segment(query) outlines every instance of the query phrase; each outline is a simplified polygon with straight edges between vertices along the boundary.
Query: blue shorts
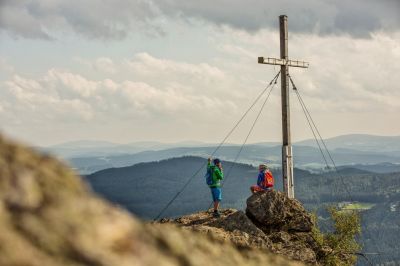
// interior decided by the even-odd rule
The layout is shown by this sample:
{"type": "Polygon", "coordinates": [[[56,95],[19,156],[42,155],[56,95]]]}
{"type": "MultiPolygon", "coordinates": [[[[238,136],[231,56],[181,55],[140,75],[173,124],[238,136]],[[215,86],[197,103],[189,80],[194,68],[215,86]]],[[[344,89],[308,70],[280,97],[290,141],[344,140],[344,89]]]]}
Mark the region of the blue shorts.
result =
{"type": "Polygon", "coordinates": [[[212,197],[214,202],[219,201],[223,200],[222,199],[222,192],[220,187],[215,187],[217,188],[209,188],[211,189],[212,197]]]}

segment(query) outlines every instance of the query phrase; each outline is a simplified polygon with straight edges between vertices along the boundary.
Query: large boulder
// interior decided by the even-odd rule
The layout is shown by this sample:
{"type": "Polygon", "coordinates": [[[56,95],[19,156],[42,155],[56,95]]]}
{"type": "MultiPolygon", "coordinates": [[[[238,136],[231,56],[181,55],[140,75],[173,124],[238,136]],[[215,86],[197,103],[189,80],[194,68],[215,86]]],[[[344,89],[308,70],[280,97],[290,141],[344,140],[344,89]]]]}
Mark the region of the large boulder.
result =
{"type": "Polygon", "coordinates": [[[144,224],[126,212],[104,201],[92,194],[77,176],[60,162],[47,156],[41,156],[29,149],[9,142],[0,136],[0,265],[15,266],[19,265],[34,266],[72,265],[77,266],[86,265],[117,266],[143,265],[301,265],[300,263],[288,261],[282,257],[256,250],[238,248],[229,241],[221,241],[171,225],[144,224]]]}
{"type": "Polygon", "coordinates": [[[290,199],[281,192],[272,190],[270,191],[257,192],[247,199],[247,203],[246,214],[259,228],[268,233],[276,231],[305,232],[310,232],[314,225],[311,218],[310,214],[307,212],[299,201],[295,199],[290,199]]]}

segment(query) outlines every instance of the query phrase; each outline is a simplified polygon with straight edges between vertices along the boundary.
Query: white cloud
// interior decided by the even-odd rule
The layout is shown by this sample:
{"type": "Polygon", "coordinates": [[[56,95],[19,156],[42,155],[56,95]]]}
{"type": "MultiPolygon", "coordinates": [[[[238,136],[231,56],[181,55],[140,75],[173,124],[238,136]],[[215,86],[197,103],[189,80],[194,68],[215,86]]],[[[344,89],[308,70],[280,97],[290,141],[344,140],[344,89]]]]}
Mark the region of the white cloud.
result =
{"type": "Polygon", "coordinates": [[[214,79],[224,79],[225,75],[222,70],[214,66],[212,66],[206,63],[194,64],[190,64],[188,63],[156,58],[144,52],[145,53],[139,53],[135,55],[135,59],[129,61],[125,61],[126,65],[136,72],[143,75],[157,75],[161,74],[165,75],[176,74],[187,76],[194,78],[198,77],[201,79],[205,78],[209,80],[214,79]]]}
{"type": "Polygon", "coordinates": [[[59,84],[55,84],[55,80],[60,77],[56,71],[52,70],[41,80],[33,80],[15,75],[12,80],[5,82],[5,88],[7,89],[2,91],[2,104],[6,106],[4,109],[3,115],[7,117],[12,121],[13,119],[26,122],[27,125],[31,124],[31,121],[40,121],[40,123],[51,123],[55,121],[63,122],[64,121],[70,121],[75,119],[80,120],[89,120],[93,115],[90,106],[78,97],[61,97],[66,94],[63,88],[70,88],[71,92],[76,93],[77,86],[76,82],[82,82],[82,80],[73,81],[69,75],[63,80],[59,80],[59,84]],[[65,86],[58,86],[62,84],[65,86]],[[70,87],[72,84],[75,86],[70,87]]]}
{"type": "Polygon", "coordinates": [[[78,63],[84,66],[101,74],[111,75],[116,73],[117,71],[117,67],[113,60],[111,58],[107,57],[99,57],[93,60],[90,60],[78,57],[74,57],[73,60],[78,63]]]}
{"type": "Polygon", "coordinates": [[[51,68],[42,78],[36,80],[22,77],[17,75],[5,83],[5,89],[2,94],[2,102],[11,103],[5,111],[10,115],[14,114],[26,119],[27,124],[31,121],[36,121],[35,117],[45,123],[53,123],[62,122],[63,119],[81,121],[92,121],[97,122],[107,117],[114,120],[122,120],[128,117],[140,120],[145,116],[145,118],[157,118],[176,119],[185,115],[196,114],[205,107],[212,111],[226,104],[222,100],[202,94],[186,94],[178,88],[170,87],[155,88],[144,82],[136,82],[127,80],[122,82],[118,82],[108,79],[98,81],[90,80],[80,75],[51,68]]]}
{"type": "MultiPolygon", "coordinates": [[[[118,56],[111,56],[106,49],[89,54],[81,51],[76,61],[87,67],[62,64],[70,58],[59,61],[66,71],[54,68],[39,76],[17,68],[14,76],[1,85],[0,99],[2,127],[11,129],[15,125],[30,133],[47,130],[44,134],[50,135],[53,128],[61,128],[66,125],[76,128],[76,134],[86,132],[86,138],[105,136],[116,139],[123,132],[130,132],[125,138],[129,141],[136,139],[180,140],[189,139],[216,141],[222,137],[276,72],[278,67],[257,64],[257,56],[279,57],[279,37],[277,31],[263,30],[253,33],[228,27],[218,28],[196,24],[193,30],[200,26],[207,37],[204,46],[186,50],[181,55],[180,48],[190,43],[181,43],[181,39],[173,40],[180,44],[175,48],[148,50],[138,53],[125,59],[118,56]],[[199,56],[190,56],[198,50],[199,56]],[[98,135],[108,130],[108,135],[98,135]]],[[[289,40],[289,54],[291,58],[310,61],[310,69],[291,69],[291,73],[311,111],[324,129],[331,135],[359,132],[378,134],[399,134],[400,126],[385,125],[385,117],[392,117],[400,111],[400,74],[400,65],[395,63],[400,61],[400,34],[377,32],[368,39],[355,39],[348,36],[321,36],[309,34],[295,34],[290,31],[289,40]]],[[[255,130],[254,140],[280,140],[280,94],[277,88],[269,100],[267,113],[260,121],[265,130],[255,130]]],[[[301,110],[292,94],[291,103],[294,135],[296,139],[311,136],[302,132],[305,124],[296,125],[301,118],[301,110]]],[[[244,138],[238,137],[233,140],[239,142],[244,138]]],[[[148,46],[156,46],[157,42],[148,46]]]]}
{"type": "Polygon", "coordinates": [[[241,46],[234,45],[230,44],[225,44],[220,46],[219,45],[219,50],[232,56],[238,57],[239,56],[246,57],[251,60],[254,61],[254,58],[257,58],[258,56],[256,53],[249,50],[241,46]]]}
{"type": "MultiPolygon", "coordinates": [[[[348,36],[323,36],[291,33],[289,37],[289,57],[293,59],[302,60],[310,62],[309,70],[291,68],[291,74],[297,85],[314,109],[329,112],[338,110],[346,112],[363,112],[367,110],[378,112],[400,111],[400,92],[398,88],[400,81],[400,76],[393,73],[400,73],[400,64],[394,63],[400,61],[400,34],[393,34],[389,35],[382,33],[373,34],[370,39],[354,39],[348,36]]],[[[240,53],[241,47],[247,51],[261,51],[257,55],[268,57],[279,57],[279,37],[277,33],[265,30],[261,31],[256,34],[250,34],[246,32],[225,28],[225,36],[231,36],[226,40],[228,47],[222,42],[223,52],[232,53],[232,56],[225,58],[225,64],[231,60],[242,69],[244,73],[252,73],[252,78],[259,78],[260,72],[255,73],[246,62],[248,57],[247,53],[240,53]],[[249,69],[244,70],[244,66],[249,69]]],[[[260,64],[257,68],[270,69],[274,67],[260,64]]],[[[252,63],[254,68],[255,56],[252,63]]]]}
{"type": "Polygon", "coordinates": [[[99,71],[110,74],[114,74],[116,71],[115,66],[111,58],[102,57],[97,59],[94,65],[94,68],[99,71]]]}
{"type": "Polygon", "coordinates": [[[196,64],[168,59],[155,57],[145,52],[135,54],[132,59],[113,60],[105,57],[101,57],[89,60],[90,59],[75,58],[74,60],[88,69],[93,70],[102,76],[107,75],[111,77],[118,77],[119,80],[132,79],[143,81],[162,90],[169,88],[173,88],[185,92],[193,92],[201,89],[201,93],[221,93],[229,91],[228,87],[232,85],[233,78],[226,74],[221,68],[209,63],[198,63],[196,64]]]}
{"type": "MultiPolygon", "coordinates": [[[[318,98],[327,102],[331,102],[338,106],[346,107],[346,109],[356,111],[365,111],[366,109],[378,111],[384,111],[397,110],[400,106],[398,99],[400,95],[396,84],[400,83],[400,77],[392,74],[400,71],[400,65],[396,64],[388,64],[388,62],[400,60],[400,57],[392,52],[399,47],[400,36],[396,36],[389,38],[381,34],[374,34],[370,40],[361,39],[355,40],[350,38],[338,37],[320,38],[314,36],[309,42],[313,47],[303,55],[305,58],[311,61],[311,64],[317,67],[310,67],[311,75],[303,75],[303,77],[308,77],[308,83],[314,84],[315,89],[308,93],[305,87],[305,92],[309,97],[318,98]],[[352,104],[361,100],[364,106],[357,104],[352,104]]],[[[293,45],[295,47],[301,47],[300,44],[304,43],[304,39],[297,39],[293,45]]]]}

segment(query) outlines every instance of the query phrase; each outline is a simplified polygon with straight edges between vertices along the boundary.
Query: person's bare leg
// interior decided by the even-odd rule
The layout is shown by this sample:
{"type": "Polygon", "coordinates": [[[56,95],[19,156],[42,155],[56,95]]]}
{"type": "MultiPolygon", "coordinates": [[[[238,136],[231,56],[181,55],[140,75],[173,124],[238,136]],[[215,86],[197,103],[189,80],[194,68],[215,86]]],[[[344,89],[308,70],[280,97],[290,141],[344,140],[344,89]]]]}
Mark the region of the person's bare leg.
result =
{"type": "Polygon", "coordinates": [[[219,205],[219,201],[215,201],[214,204],[214,211],[218,211],[219,205]]]}

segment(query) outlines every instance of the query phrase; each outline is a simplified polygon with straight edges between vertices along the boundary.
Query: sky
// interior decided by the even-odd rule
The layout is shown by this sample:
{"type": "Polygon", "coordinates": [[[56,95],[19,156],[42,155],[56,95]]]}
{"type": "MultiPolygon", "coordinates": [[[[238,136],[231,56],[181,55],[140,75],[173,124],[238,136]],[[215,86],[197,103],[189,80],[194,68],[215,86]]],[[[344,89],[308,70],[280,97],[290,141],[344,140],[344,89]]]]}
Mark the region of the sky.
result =
{"type": "MultiPolygon", "coordinates": [[[[219,143],[279,70],[276,66],[257,64],[257,56],[279,57],[279,41],[278,16],[284,14],[288,16],[289,38],[289,59],[309,61],[309,69],[291,68],[290,73],[323,137],[357,133],[380,135],[400,135],[400,0],[355,0],[351,1],[319,0],[292,1],[252,0],[245,1],[229,0],[198,1],[178,0],[39,0],[0,0],[0,131],[13,138],[30,144],[43,146],[75,140],[103,140],[120,143],[143,141],[177,142],[191,140],[219,143]]],[[[277,83],[248,142],[281,141],[280,87],[277,83]]],[[[295,95],[290,92],[292,141],[313,137],[295,95]]],[[[261,106],[261,100],[227,142],[242,143],[261,106]]]]}

